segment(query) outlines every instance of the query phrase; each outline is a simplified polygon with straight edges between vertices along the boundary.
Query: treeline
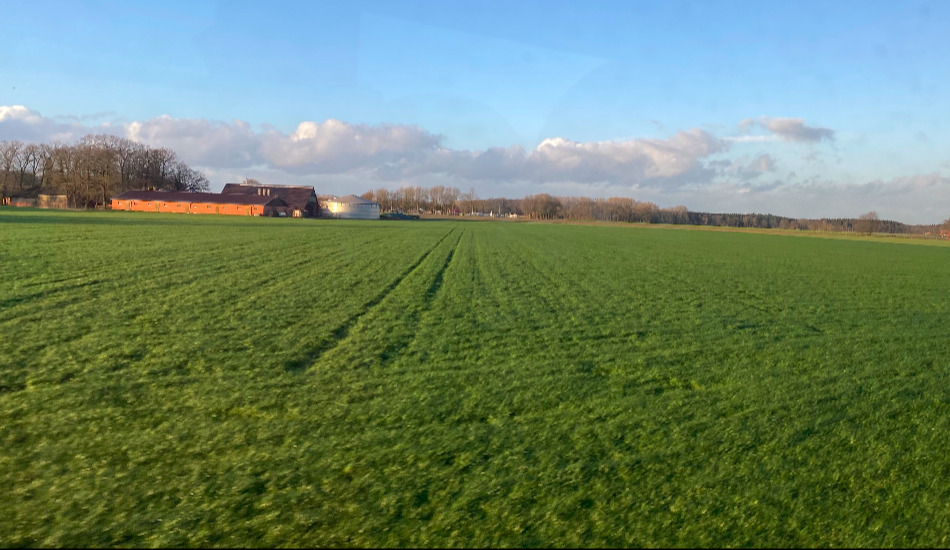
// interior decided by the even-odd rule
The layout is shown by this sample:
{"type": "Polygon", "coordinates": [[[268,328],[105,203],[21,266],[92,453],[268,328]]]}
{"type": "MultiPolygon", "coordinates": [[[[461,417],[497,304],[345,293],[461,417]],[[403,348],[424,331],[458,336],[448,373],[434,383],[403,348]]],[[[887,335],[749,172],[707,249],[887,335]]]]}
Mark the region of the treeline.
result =
{"type": "Polygon", "coordinates": [[[881,220],[873,210],[856,218],[832,218],[810,219],[782,217],[770,214],[731,214],[696,212],[689,212],[689,224],[693,225],[756,228],[770,228],[830,232],[880,233],[905,234],[916,234],[937,233],[938,225],[910,225],[891,220],[881,220]]]}
{"type": "Polygon", "coordinates": [[[382,212],[395,211],[419,214],[466,215],[491,215],[497,217],[517,216],[538,219],[555,219],[663,223],[687,223],[688,211],[684,205],[662,210],[654,203],[616,197],[607,199],[580,197],[556,197],[545,193],[526,196],[520,199],[502,198],[479,199],[473,190],[463,193],[456,187],[437,186],[428,188],[416,186],[392,190],[383,188],[368,191],[362,194],[363,198],[380,203],[382,212]]]}
{"type": "Polygon", "coordinates": [[[442,186],[425,187],[417,186],[407,186],[392,190],[384,188],[380,188],[363,193],[360,197],[379,203],[382,211],[393,211],[417,213],[442,214],[461,214],[460,206],[466,202],[474,198],[474,191],[463,195],[458,188],[442,186]]]}
{"type": "MultiPolygon", "coordinates": [[[[839,232],[911,234],[928,234],[939,235],[941,227],[937,225],[910,225],[891,220],[881,220],[873,210],[856,218],[835,218],[807,219],[784,217],[771,214],[691,212],[684,206],[661,208],[654,203],[619,197],[603,198],[575,197],[558,197],[542,193],[518,199],[502,198],[478,199],[473,190],[463,194],[455,187],[436,186],[431,188],[417,187],[406,187],[394,190],[382,188],[365,192],[362,197],[379,202],[383,211],[397,211],[421,214],[488,215],[499,217],[514,216],[548,220],[558,219],[645,223],[686,224],[690,225],[839,232]]],[[[950,218],[943,227],[950,230],[950,218]]]]}
{"type": "Polygon", "coordinates": [[[112,196],[127,190],[144,189],[187,191],[208,191],[210,182],[201,172],[193,169],[179,159],[174,151],[166,148],[152,148],[121,137],[109,135],[88,135],[74,145],[25,143],[18,141],[0,141],[0,199],[11,197],[34,198],[39,194],[66,195],[70,208],[92,208],[104,206],[112,196]]]}

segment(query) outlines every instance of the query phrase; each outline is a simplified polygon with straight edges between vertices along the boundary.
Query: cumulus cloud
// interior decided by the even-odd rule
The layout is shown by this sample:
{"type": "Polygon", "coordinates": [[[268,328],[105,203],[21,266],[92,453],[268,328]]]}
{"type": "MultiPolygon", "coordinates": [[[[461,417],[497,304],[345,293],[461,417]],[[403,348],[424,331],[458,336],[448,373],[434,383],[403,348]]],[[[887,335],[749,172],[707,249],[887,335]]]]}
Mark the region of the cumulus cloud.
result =
{"type": "Polygon", "coordinates": [[[546,138],[534,149],[529,151],[519,146],[504,148],[491,148],[484,151],[457,151],[439,149],[419,163],[385,167],[384,175],[390,179],[411,177],[426,174],[440,174],[472,180],[514,180],[541,183],[555,183],[572,182],[586,184],[608,183],[632,186],[673,186],[688,183],[707,183],[714,174],[702,161],[706,158],[727,148],[728,144],[706,132],[696,129],[677,133],[669,139],[638,139],[622,141],[578,142],[562,138],[546,138]]]}
{"type": "Polygon", "coordinates": [[[737,178],[741,180],[748,180],[757,178],[766,173],[773,172],[776,168],[776,161],[771,155],[765,154],[761,154],[754,158],[742,157],[737,159],[727,160],[726,159],[713,161],[709,163],[710,168],[715,169],[720,176],[737,178]]]}
{"type": "Polygon", "coordinates": [[[275,167],[295,172],[337,173],[398,162],[417,161],[439,147],[441,136],[431,134],[416,126],[387,124],[373,125],[356,125],[333,119],[320,123],[308,121],[300,123],[294,133],[287,135],[274,131],[260,135],[260,145],[263,156],[275,167]]]}
{"type": "Polygon", "coordinates": [[[125,125],[124,137],[147,145],[167,147],[173,150],[188,163],[208,167],[232,167],[252,166],[262,163],[263,159],[259,152],[259,137],[246,122],[236,120],[230,123],[209,121],[204,119],[177,119],[164,115],[142,122],[133,122],[125,125]]]}
{"type": "Polygon", "coordinates": [[[687,174],[698,175],[704,171],[699,160],[726,149],[727,145],[714,136],[702,130],[695,129],[678,133],[666,140],[652,139],[637,139],[619,142],[612,141],[587,143],[579,143],[558,138],[543,141],[534,152],[533,159],[541,168],[541,176],[549,178],[557,174],[565,175],[566,179],[583,182],[590,182],[619,179],[635,183],[646,183],[663,179],[673,180],[687,174]]]}
{"type": "Polygon", "coordinates": [[[321,122],[306,121],[299,123],[295,131],[288,134],[272,129],[256,132],[247,122],[236,120],[229,123],[196,119],[176,119],[165,115],[142,122],[127,124],[126,138],[148,144],[168,147],[176,151],[189,163],[215,168],[235,168],[264,166],[295,174],[324,174],[341,173],[353,170],[371,170],[382,164],[396,162],[415,161],[439,146],[441,137],[426,132],[417,126],[387,124],[375,125],[351,124],[333,119],[321,122]]]}
{"type": "MultiPolygon", "coordinates": [[[[169,147],[188,163],[200,168],[217,169],[265,168],[293,175],[317,175],[359,173],[384,181],[402,181],[419,177],[440,176],[461,180],[534,182],[539,183],[623,184],[630,186],[674,186],[692,183],[708,183],[715,174],[704,162],[709,156],[727,149],[729,144],[700,129],[679,132],[667,139],[635,139],[623,141],[578,142],[558,137],[546,139],[531,151],[519,146],[489,148],[481,151],[455,150],[442,147],[442,137],[412,125],[383,124],[375,125],[352,124],[332,118],[323,122],[303,121],[289,134],[272,128],[256,130],[247,122],[236,120],[230,122],[175,118],[164,115],[149,120],[110,127],[109,131],[148,145],[169,147]]],[[[85,127],[76,123],[62,124],[22,107],[6,107],[0,120],[0,139],[9,131],[7,118],[32,129],[32,134],[17,138],[45,141],[50,133],[75,139],[87,133],[101,132],[103,127],[85,127]]]]}
{"type": "Polygon", "coordinates": [[[785,141],[815,143],[823,140],[834,141],[834,131],[828,128],[809,126],[805,125],[803,118],[776,118],[763,116],[756,119],[745,119],[738,124],[742,128],[760,127],[771,132],[773,136],[742,136],[730,139],[734,141],[769,141],[772,137],[781,139],[785,141]]]}
{"type": "Polygon", "coordinates": [[[294,132],[287,134],[271,129],[260,132],[255,132],[247,122],[236,120],[229,123],[210,121],[203,119],[178,119],[162,116],[143,122],[133,122],[127,126],[126,137],[135,141],[168,147],[177,151],[186,161],[199,165],[217,168],[267,166],[295,173],[338,173],[414,156],[438,145],[439,138],[413,126],[383,125],[354,125],[331,119],[321,123],[306,121],[300,123],[294,132]]]}
{"type": "Polygon", "coordinates": [[[9,120],[21,120],[27,122],[36,122],[41,118],[39,114],[21,105],[14,105],[10,106],[0,106],[0,121],[9,120]]]}
{"type": "Polygon", "coordinates": [[[73,141],[89,133],[114,133],[115,129],[106,124],[94,127],[84,126],[80,121],[62,122],[55,119],[43,116],[38,112],[21,105],[0,106],[0,140],[17,140],[31,142],[73,141]]]}

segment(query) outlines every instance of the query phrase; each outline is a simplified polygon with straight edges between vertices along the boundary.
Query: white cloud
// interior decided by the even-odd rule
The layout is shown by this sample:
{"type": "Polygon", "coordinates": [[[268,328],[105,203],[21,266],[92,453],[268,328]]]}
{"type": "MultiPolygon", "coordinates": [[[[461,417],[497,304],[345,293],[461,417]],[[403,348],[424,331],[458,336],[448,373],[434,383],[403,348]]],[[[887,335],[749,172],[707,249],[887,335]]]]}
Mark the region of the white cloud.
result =
{"type": "Polygon", "coordinates": [[[38,112],[21,105],[0,106],[0,140],[18,140],[30,142],[50,142],[59,141],[68,142],[76,140],[89,133],[105,133],[112,129],[106,124],[95,127],[84,126],[78,120],[70,122],[60,122],[52,118],[43,116],[38,112]]]}
{"type": "Polygon", "coordinates": [[[402,165],[385,167],[381,172],[389,179],[407,178],[424,174],[439,174],[471,180],[508,180],[550,184],[569,182],[584,184],[621,184],[629,186],[675,186],[690,183],[706,183],[714,175],[702,162],[706,157],[726,149],[728,145],[709,133],[697,129],[678,133],[669,139],[636,139],[623,141],[577,142],[562,138],[546,138],[531,152],[517,145],[509,148],[491,148],[484,151],[457,151],[439,149],[418,164],[406,163],[402,165]]]}
{"type": "Polygon", "coordinates": [[[721,138],[725,141],[740,143],[752,143],[771,142],[780,141],[781,138],[775,135],[747,135],[743,136],[737,136],[721,138]]]}
{"type": "MultiPolygon", "coordinates": [[[[574,182],[584,184],[612,183],[633,186],[670,186],[709,182],[715,174],[702,163],[710,155],[726,150],[729,144],[702,130],[682,131],[667,139],[635,139],[622,141],[578,142],[558,137],[543,140],[535,149],[528,151],[519,146],[490,148],[482,151],[452,150],[441,146],[442,136],[432,134],[417,126],[392,124],[364,125],[330,119],[323,122],[303,121],[293,132],[285,133],[273,128],[255,130],[247,122],[236,120],[229,122],[175,118],[165,115],[144,121],[109,127],[109,131],[145,144],[170,148],[188,163],[199,168],[228,169],[266,168],[294,175],[319,175],[356,173],[389,182],[428,176],[442,176],[464,181],[521,181],[539,183],[574,182]]],[[[6,107],[0,120],[0,138],[9,133],[7,118],[36,130],[30,135],[19,138],[46,141],[45,132],[77,139],[87,133],[102,132],[105,126],[85,127],[77,123],[64,125],[23,107],[6,107]]]]}
{"type": "Polygon", "coordinates": [[[767,154],[761,154],[752,159],[745,157],[730,160],[726,159],[713,161],[709,163],[710,168],[716,170],[720,176],[733,179],[746,180],[754,179],[766,173],[774,171],[776,166],[776,162],[772,156],[767,154]]]}
{"type": "Polygon", "coordinates": [[[21,120],[25,122],[35,122],[42,118],[39,115],[39,114],[21,105],[14,105],[10,106],[0,106],[0,121],[9,120],[21,120]]]}
{"type": "Polygon", "coordinates": [[[209,121],[204,119],[177,119],[164,115],[142,122],[133,122],[125,125],[125,138],[153,146],[169,147],[188,163],[204,167],[251,166],[264,162],[259,153],[259,137],[246,122],[236,120],[230,123],[209,121]]]}
{"type": "Polygon", "coordinates": [[[198,166],[217,168],[236,168],[267,167],[295,174],[316,174],[341,173],[353,170],[370,170],[383,163],[415,158],[438,146],[440,138],[414,126],[400,125],[355,125],[332,119],[322,123],[306,121],[300,123],[294,132],[288,134],[272,129],[255,132],[247,122],[236,120],[229,123],[195,119],[176,119],[165,115],[143,122],[134,122],[127,125],[126,137],[149,145],[169,147],[177,152],[185,161],[198,166]]]}
{"type": "Polygon", "coordinates": [[[267,132],[259,136],[261,154],[269,165],[295,173],[338,173],[362,169],[371,169],[387,163],[416,160],[438,148],[442,137],[431,134],[416,126],[387,124],[373,125],[356,125],[333,119],[321,123],[306,121],[300,123],[295,131],[289,136],[276,131],[267,132]]]}
{"type": "MultiPolygon", "coordinates": [[[[803,118],[777,118],[764,116],[757,119],[746,119],[740,122],[739,126],[744,129],[758,126],[767,130],[777,137],[786,141],[816,143],[823,140],[834,141],[834,131],[828,128],[809,126],[805,125],[803,118]]],[[[769,141],[769,136],[741,136],[737,138],[731,138],[732,141],[769,141]]]]}
{"type": "Polygon", "coordinates": [[[698,175],[705,170],[699,160],[726,149],[728,145],[705,131],[696,129],[677,133],[668,140],[651,139],[579,143],[559,138],[544,140],[531,157],[539,167],[540,176],[548,178],[557,177],[578,182],[623,181],[635,184],[678,179],[685,175],[698,175]]]}

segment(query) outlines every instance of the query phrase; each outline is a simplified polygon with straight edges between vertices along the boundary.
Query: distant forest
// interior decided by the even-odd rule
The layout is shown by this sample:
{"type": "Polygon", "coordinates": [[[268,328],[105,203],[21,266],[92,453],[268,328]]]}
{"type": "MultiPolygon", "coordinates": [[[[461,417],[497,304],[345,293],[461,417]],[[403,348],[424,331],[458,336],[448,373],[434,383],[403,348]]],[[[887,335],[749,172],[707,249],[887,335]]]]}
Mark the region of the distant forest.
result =
{"type": "MultiPolygon", "coordinates": [[[[599,221],[678,224],[748,228],[769,228],[870,233],[914,234],[940,236],[950,230],[950,218],[942,225],[910,225],[895,221],[880,219],[874,211],[855,218],[798,219],[768,214],[714,213],[689,211],[684,205],[661,209],[655,203],[625,198],[558,197],[543,193],[518,199],[504,198],[478,199],[473,189],[466,193],[449,186],[408,186],[395,189],[380,188],[363,193],[363,197],[380,203],[383,212],[473,215],[504,217],[514,216],[548,220],[599,221]]],[[[180,160],[175,152],[166,148],[153,148],[114,135],[87,135],[74,145],[25,143],[18,141],[0,141],[0,203],[11,197],[34,198],[39,194],[66,195],[70,208],[104,208],[113,195],[129,190],[146,189],[199,192],[209,190],[209,182],[205,175],[180,160]]]]}
{"type": "Polygon", "coordinates": [[[714,213],[689,211],[684,205],[661,209],[655,203],[625,198],[558,197],[547,194],[530,195],[520,199],[500,198],[478,199],[473,190],[464,194],[454,187],[436,186],[431,188],[417,187],[405,187],[393,190],[382,188],[365,192],[362,197],[380,203],[382,211],[437,214],[488,215],[500,217],[518,216],[535,219],[680,224],[745,228],[770,228],[839,232],[914,234],[940,236],[940,229],[950,230],[950,218],[942,225],[911,225],[891,220],[883,220],[873,211],[854,218],[799,219],[768,214],[714,213]]]}

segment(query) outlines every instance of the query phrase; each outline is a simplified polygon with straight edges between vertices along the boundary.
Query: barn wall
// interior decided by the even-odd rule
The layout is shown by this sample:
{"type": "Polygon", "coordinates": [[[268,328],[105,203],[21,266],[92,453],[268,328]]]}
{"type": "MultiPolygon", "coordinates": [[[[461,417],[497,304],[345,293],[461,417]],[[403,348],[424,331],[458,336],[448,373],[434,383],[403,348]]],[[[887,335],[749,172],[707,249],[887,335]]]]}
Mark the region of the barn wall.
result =
{"type": "Polygon", "coordinates": [[[288,213],[289,209],[284,206],[246,205],[232,204],[222,204],[199,202],[193,203],[189,201],[151,201],[112,199],[111,206],[113,210],[124,211],[205,214],[239,215],[244,216],[256,216],[275,215],[280,212],[288,213]]]}
{"type": "Polygon", "coordinates": [[[219,206],[218,210],[220,214],[233,215],[255,215],[259,216],[263,214],[264,207],[257,205],[243,205],[223,204],[219,206]]]}
{"type": "Polygon", "coordinates": [[[159,202],[158,205],[158,211],[165,213],[187,213],[189,210],[189,203],[185,202],[159,202]]]}
{"type": "Polygon", "coordinates": [[[158,204],[153,201],[148,201],[132,200],[130,210],[133,211],[154,212],[158,212],[158,204]]]}

